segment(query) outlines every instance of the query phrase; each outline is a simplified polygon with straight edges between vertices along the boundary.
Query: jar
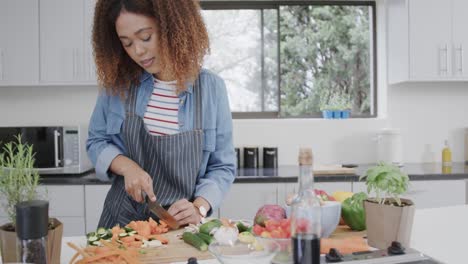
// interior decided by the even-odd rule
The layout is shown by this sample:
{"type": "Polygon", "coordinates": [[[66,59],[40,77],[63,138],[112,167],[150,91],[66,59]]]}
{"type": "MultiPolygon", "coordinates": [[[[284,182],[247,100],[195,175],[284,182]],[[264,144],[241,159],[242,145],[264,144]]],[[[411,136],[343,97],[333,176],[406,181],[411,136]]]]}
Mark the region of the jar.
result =
{"type": "Polygon", "coordinates": [[[33,200],[31,201],[23,202],[16,204],[16,225],[18,254],[17,258],[18,262],[25,263],[47,264],[47,244],[48,222],[48,201],[33,200]]]}
{"type": "Polygon", "coordinates": [[[244,153],[243,151],[244,161],[244,168],[258,168],[259,166],[259,160],[258,147],[244,147],[244,153]]]}
{"type": "Polygon", "coordinates": [[[385,128],[380,131],[377,136],[377,162],[381,161],[399,166],[403,166],[403,148],[401,134],[399,129],[391,129],[385,128]]]}
{"type": "Polygon", "coordinates": [[[278,166],[278,148],[276,147],[264,147],[263,150],[263,167],[266,168],[277,168],[278,166]]]}

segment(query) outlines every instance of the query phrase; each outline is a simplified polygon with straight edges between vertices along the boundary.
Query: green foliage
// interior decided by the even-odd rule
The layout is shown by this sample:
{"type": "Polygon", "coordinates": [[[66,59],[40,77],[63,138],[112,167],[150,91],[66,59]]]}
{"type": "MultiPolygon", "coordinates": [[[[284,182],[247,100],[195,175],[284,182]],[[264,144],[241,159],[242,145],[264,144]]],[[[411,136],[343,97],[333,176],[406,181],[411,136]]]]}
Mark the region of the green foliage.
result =
{"type": "Polygon", "coordinates": [[[336,105],[337,97],[349,102],[339,102],[357,114],[370,113],[370,100],[371,96],[370,83],[370,68],[372,64],[370,60],[371,45],[369,27],[369,8],[365,6],[281,6],[280,11],[280,52],[281,74],[281,116],[292,116],[312,114],[320,111],[320,107],[330,104],[336,105]]]}
{"type": "Polygon", "coordinates": [[[320,105],[320,111],[327,110],[347,110],[352,108],[352,102],[351,104],[352,99],[349,95],[341,94],[331,94],[327,91],[324,91],[324,94],[329,94],[331,95],[325,96],[321,96],[320,105]]]}
{"type": "Polygon", "coordinates": [[[11,222],[14,225],[16,221],[16,212],[15,205],[20,202],[33,200],[38,198],[37,188],[39,184],[39,174],[34,168],[35,158],[34,160],[33,146],[21,141],[21,135],[15,136],[16,140],[5,144],[3,149],[0,153],[0,195],[5,199],[5,203],[2,205],[6,211],[11,222]]]}
{"type": "Polygon", "coordinates": [[[376,193],[376,200],[381,204],[385,203],[386,199],[392,198],[396,201],[398,205],[402,205],[399,196],[403,194],[407,191],[409,183],[409,179],[408,175],[400,170],[397,166],[381,162],[377,165],[372,167],[367,170],[366,174],[361,176],[359,180],[366,179],[367,191],[369,194],[373,191],[377,192],[376,193]],[[382,198],[382,193],[386,197],[382,198]]]}

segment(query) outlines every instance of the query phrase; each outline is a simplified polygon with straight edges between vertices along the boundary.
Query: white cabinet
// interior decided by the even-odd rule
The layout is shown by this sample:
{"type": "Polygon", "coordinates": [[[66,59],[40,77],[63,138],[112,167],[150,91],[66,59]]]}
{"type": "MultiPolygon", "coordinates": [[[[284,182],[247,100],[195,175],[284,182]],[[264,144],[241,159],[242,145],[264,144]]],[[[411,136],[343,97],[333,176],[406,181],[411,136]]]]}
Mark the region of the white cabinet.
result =
{"type": "Polygon", "coordinates": [[[453,12],[453,57],[453,72],[456,77],[463,79],[468,79],[468,36],[466,28],[466,25],[468,25],[468,18],[467,14],[468,8],[468,1],[464,0],[453,0],[453,6],[452,8],[453,12]]]}
{"type": "Polygon", "coordinates": [[[277,204],[278,202],[277,196],[278,190],[278,183],[236,183],[231,186],[231,188],[220,207],[220,217],[230,218],[231,219],[241,219],[252,220],[258,210],[262,205],[269,204],[277,204]]]}
{"type": "MultiPolygon", "coordinates": [[[[409,189],[406,195],[402,195],[402,197],[410,199],[414,202],[417,209],[432,208],[448,206],[461,205],[466,204],[466,182],[463,180],[449,180],[445,181],[441,180],[439,181],[410,181],[409,189]]],[[[364,182],[355,182],[353,185],[353,192],[359,192],[361,191],[366,192],[366,187],[364,182]]],[[[375,193],[370,195],[375,196],[375,193]]]]}
{"type": "Polygon", "coordinates": [[[395,0],[386,2],[387,7],[388,69],[388,77],[389,83],[394,83],[410,81],[468,81],[468,75],[463,68],[464,61],[463,50],[468,49],[467,37],[463,27],[468,21],[464,11],[468,10],[468,5],[465,0],[395,0]]]}
{"type": "Polygon", "coordinates": [[[84,235],[85,229],[84,186],[82,185],[48,185],[46,186],[40,186],[38,191],[43,196],[42,198],[49,201],[49,216],[59,219],[64,225],[64,236],[77,236],[84,235]]]}
{"type": "Polygon", "coordinates": [[[30,85],[37,84],[39,77],[39,28],[37,23],[39,19],[38,4],[38,0],[2,0],[0,4],[0,85],[30,85]]]}
{"type": "MultiPolygon", "coordinates": [[[[288,194],[295,193],[297,192],[297,183],[235,183],[232,186],[223,203],[220,208],[220,217],[225,217],[233,219],[242,219],[253,220],[254,217],[258,209],[265,204],[277,204],[282,206],[285,205],[286,198],[288,194]]],[[[352,191],[351,182],[320,182],[314,184],[314,188],[326,191],[330,195],[336,191],[352,191]]]]}
{"type": "MultiPolygon", "coordinates": [[[[85,220],[84,197],[84,185],[41,185],[38,187],[39,199],[50,201],[49,202],[49,217],[53,217],[56,218],[62,222],[64,226],[64,236],[80,236],[85,234],[85,220]]],[[[2,208],[0,211],[0,225],[8,222],[6,213],[2,208]]]]}
{"type": "Polygon", "coordinates": [[[92,45],[92,32],[94,16],[94,11],[96,0],[84,0],[84,40],[85,40],[84,44],[85,68],[85,80],[95,84],[97,80],[96,75],[96,69],[94,61],[92,45]]]}
{"type": "Polygon", "coordinates": [[[41,0],[39,8],[40,12],[40,79],[41,83],[50,84],[85,84],[91,80],[90,73],[90,62],[91,56],[89,48],[89,39],[85,34],[89,34],[88,23],[85,23],[85,13],[89,14],[89,8],[90,2],[83,0],[41,0]],[[87,11],[85,12],[85,6],[87,11]]]}
{"type": "Polygon", "coordinates": [[[86,219],[86,233],[91,232],[97,230],[99,220],[103,209],[103,205],[108,192],[112,185],[85,185],[85,197],[86,219]]]}

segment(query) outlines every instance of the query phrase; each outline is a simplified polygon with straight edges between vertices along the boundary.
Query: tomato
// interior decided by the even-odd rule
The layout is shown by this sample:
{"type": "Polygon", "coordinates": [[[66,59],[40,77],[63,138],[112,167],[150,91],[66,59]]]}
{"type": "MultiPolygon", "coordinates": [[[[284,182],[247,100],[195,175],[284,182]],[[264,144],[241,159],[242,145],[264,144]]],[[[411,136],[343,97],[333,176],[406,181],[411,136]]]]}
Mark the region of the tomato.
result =
{"type": "Polygon", "coordinates": [[[253,228],[253,231],[255,235],[259,235],[266,230],[265,229],[265,228],[257,224],[255,224],[253,228]]]}

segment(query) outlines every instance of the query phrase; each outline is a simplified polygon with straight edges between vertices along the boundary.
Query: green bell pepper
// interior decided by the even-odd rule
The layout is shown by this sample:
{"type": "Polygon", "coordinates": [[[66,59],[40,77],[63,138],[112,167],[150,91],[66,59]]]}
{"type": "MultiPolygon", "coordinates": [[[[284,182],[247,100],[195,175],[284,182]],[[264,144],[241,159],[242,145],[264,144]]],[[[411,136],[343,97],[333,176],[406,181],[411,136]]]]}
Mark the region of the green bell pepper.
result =
{"type": "Polygon", "coordinates": [[[367,197],[366,193],[361,192],[355,194],[351,197],[347,198],[342,204],[342,216],[345,222],[352,230],[361,231],[366,229],[365,214],[363,202],[367,197]]]}

